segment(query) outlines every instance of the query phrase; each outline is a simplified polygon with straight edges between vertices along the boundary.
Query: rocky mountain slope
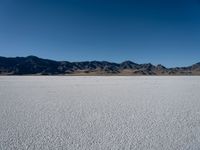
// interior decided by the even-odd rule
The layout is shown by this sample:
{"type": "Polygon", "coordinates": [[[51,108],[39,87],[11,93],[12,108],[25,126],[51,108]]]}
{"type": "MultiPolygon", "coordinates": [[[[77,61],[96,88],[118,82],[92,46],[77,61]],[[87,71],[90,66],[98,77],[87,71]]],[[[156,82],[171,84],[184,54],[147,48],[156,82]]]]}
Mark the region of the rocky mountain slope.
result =
{"type": "Polygon", "coordinates": [[[35,56],[30,56],[26,57],[18,57],[12,58],[0,57],[0,75],[200,75],[200,62],[188,67],[167,68],[161,65],[156,66],[149,63],[147,64],[138,64],[130,61],[126,61],[121,63],[115,63],[104,61],[91,61],[77,62],[59,61],[55,61],[46,59],[42,59],[35,56]]]}

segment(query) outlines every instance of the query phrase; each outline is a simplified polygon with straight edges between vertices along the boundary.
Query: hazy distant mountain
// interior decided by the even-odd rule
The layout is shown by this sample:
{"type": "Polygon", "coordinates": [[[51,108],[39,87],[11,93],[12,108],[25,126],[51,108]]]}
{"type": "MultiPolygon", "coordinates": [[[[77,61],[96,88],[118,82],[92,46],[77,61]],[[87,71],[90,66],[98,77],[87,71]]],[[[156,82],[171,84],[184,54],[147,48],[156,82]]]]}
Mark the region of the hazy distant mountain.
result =
{"type": "Polygon", "coordinates": [[[55,61],[46,59],[42,59],[35,56],[29,56],[27,57],[18,57],[12,58],[0,57],[0,74],[3,75],[200,75],[200,63],[195,64],[191,66],[185,67],[167,68],[161,65],[159,65],[155,66],[149,63],[147,64],[138,64],[130,61],[126,61],[119,64],[120,63],[115,63],[104,61],[91,61],[77,62],[59,61],[55,61]]]}

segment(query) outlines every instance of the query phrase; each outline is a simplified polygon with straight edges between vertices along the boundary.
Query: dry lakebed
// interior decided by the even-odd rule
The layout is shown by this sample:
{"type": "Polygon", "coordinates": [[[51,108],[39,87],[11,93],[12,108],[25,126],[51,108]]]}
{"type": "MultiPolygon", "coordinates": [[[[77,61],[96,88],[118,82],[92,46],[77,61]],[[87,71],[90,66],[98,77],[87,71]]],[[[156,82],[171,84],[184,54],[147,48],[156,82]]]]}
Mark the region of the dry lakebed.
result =
{"type": "Polygon", "coordinates": [[[3,150],[80,150],[170,150],[200,150],[200,77],[196,76],[139,76],[135,77],[113,76],[30,76],[0,76],[0,149],[3,150]]]}

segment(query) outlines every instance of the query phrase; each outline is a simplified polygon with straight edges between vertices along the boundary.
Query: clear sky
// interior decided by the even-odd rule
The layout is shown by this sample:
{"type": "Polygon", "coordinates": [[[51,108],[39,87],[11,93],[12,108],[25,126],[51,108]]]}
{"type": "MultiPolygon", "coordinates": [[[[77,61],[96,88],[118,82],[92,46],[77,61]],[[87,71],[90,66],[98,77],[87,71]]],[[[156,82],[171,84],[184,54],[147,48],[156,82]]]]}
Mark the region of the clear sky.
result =
{"type": "Polygon", "coordinates": [[[200,61],[200,0],[0,0],[0,56],[20,56],[35,55],[40,57],[58,60],[78,61],[89,60],[104,60],[116,62],[120,62],[126,60],[130,60],[139,63],[146,63],[150,62],[154,64],[162,64],[168,67],[177,66],[186,66],[200,61]]]}

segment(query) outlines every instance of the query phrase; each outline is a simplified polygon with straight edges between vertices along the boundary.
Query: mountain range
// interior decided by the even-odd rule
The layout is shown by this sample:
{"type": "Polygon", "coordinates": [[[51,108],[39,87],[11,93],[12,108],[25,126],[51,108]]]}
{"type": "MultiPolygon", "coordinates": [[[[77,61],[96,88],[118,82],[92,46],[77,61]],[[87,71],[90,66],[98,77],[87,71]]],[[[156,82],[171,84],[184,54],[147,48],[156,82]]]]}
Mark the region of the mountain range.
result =
{"type": "Polygon", "coordinates": [[[116,63],[104,61],[91,61],[75,62],[61,61],[57,61],[46,59],[39,58],[35,56],[28,56],[26,57],[0,57],[0,75],[200,75],[200,62],[187,67],[183,67],[167,68],[162,65],[152,65],[151,63],[143,64],[138,64],[131,61],[125,61],[121,63],[116,63]]]}

